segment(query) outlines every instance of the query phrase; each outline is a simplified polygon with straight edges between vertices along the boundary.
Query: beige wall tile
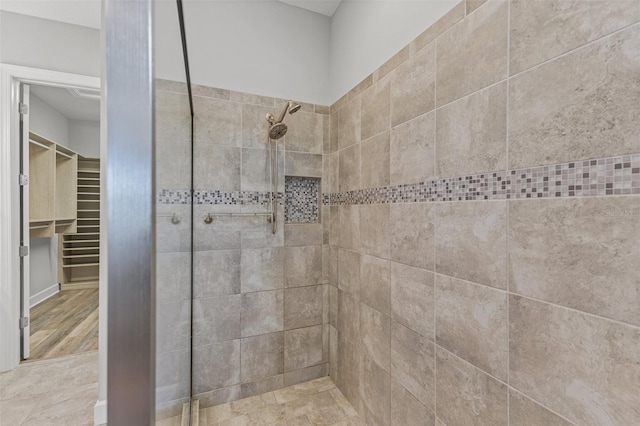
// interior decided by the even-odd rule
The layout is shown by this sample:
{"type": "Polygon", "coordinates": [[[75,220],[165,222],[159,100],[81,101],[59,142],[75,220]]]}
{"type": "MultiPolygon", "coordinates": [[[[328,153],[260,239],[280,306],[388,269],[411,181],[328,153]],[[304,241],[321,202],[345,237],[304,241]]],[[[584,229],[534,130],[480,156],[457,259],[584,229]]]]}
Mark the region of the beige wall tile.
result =
{"type": "Polygon", "coordinates": [[[435,44],[430,44],[414,54],[411,58],[400,65],[391,76],[391,125],[395,126],[430,111],[434,109],[435,105],[436,51],[435,44]]]}
{"type": "Polygon", "coordinates": [[[360,144],[356,144],[339,152],[339,190],[342,192],[360,189],[360,166],[361,162],[360,151],[360,144]]]}
{"type": "Polygon", "coordinates": [[[635,424],[640,418],[640,395],[637,391],[640,374],[640,329],[602,319],[578,312],[516,296],[510,296],[509,306],[510,336],[510,381],[511,385],[568,419],[578,424],[635,424]]]}
{"type": "MultiPolygon", "coordinates": [[[[221,341],[237,339],[240,338],[241,325],[240,323],[241,301],[241,295],[230,295],[203,299],[196,299],[193,303],[193,347],[202,346],[221,341]]],[[[158,318],[169,318],[166,314],[158,318]]]]}
{"type": "Polygon", "coordinates": [[[319,154],[323,154],[323,131],[324,127],[323,120],[324,115],[300,111],[287,117],[285,121],[288,126],[288,131],[285,137],[286,149],[288,152],[292,151],[319,154]]]}
{"type": "Polygon", "coordinates": [[[284,293],[284,329],[286,330],[322,324],[323,320],[323,286],[319,285],[294,288],[288,288],[284,293]]]}
{"type": "Polygon", "coordinates": [[[435,325],[434,274],[428,271],[392,262],[391,267],[391,304],[392,318],[396,321],[430,339],[434,339],[435,325]]]}
{"type": "Polygon", "coordinates": [[[322,224],[313,223],[303,224],[284,224],[284,240],[285,246],[291,247],[296,246],[319,245],[323,243],[323,228],[322,224]]]}
{"type": "Polygon", "coordinates": [[[338,330],[340,334],[340,339],[344,339],[348,340],[353,344],[359,347],[360,335],[360,328],[359,324],[360,318],[360,302],[348,293],[341,290],[339,290],[338,303],[338,330]]]}
{"type": "Polygon", "coordinates": [[[312,154],[293,152],[287,151],[285,158],[285,164],[284,168],[286,176],[317,177],[322,177],[322,154],[312,154]]]}
{"type": "Polygon", "coordinates": [[[472,12],[478,8],[488,0],[466,0],[466,8],[467,14],[471,13],[472,12]]]}
{"type": "Polygon", "coordinates": [[[436,153],[435,130],[435,113],[429,113],[393,128],[391,132],[390,143],[390,184],[401,184],[425,181],[435,176],[435,158],[436,153]]]}
{"type": "Polygon", "coordinates": [[[284,281],[285,287],[297,287],[321,284],[322,264],[322,246],[318,245],[313,246],[285,247],[284,270],[284,281]]]}
{"type": "Polygon", "coordinates": [[[573,424],[550,411],[518,392],[511,389],[509,391],[509,424],[513,426],[528,426],[534,421],[542,425],[549,426],[570,426],[573,424]]]}
{"type": "Polygon", "coordinates": [[[390,373],[390,318],[365,304],[361,302],[360,307],[360,330],[359,330],[362,352],[385,371],[390,373]]]}
{"type": "Polygon", "coordinates": [[[364,91],[361,96],[361,140],[365,140],[390,129],[390,83],[389,78],[384,78],[373,85],[364,91]]]}
{"type": "Polygon", "coordinates": [[[213,189],[225,191],[241,191],[241,153],[242,149],[230,146],[221,146],[206,142],[200,142],[196,141],[194,145],[194,160],[193,171],[194,189],[213,189]]]}
{"type": "MultiPolygon", "coordinates": [[[[155,143],[156,154],[155,155],[155,183],[157,189],[182,189],[189,188],[191,184],[192,166],[191,159],[192,149],[190,140],[167,140],[163,137],[157,135],[155,143]]],[[[163,125],[158,123],[156,118],[156,135],[161,131],[157,129],[163,125]]]]}
{"type": "Polygon", "coordinates": [[[435,418],[433,412],[429,410],[412,395],[392,378],[391,383],[391,426],[435,426],[435,418]]]}
{"type": "MultiPolygon", "coordinates": [[[[240,382],[240,340],[238,339],[213,344],[195,348],[193,348],[193,369],[199,373],[193,376],[193,393],[197,394],[237,384],[240,382]]],[[[175,369],[175,366],[167,366],[169,370],[175,369]]]]}
{"type": "Polygon", "coordinates": [[[337,287],[329,286],[329,323],[334,327],[338,327],[338,291],[337,287]]]}
{"type": "Polygon", "coordinates": [[[323,335],[323,328],[321,324],[316,326],[301,328],[294,330],[285,331],[284,336],[284,366],[285,372],[288,372],[316,365],[321,364],[323,360],[323,345],[322,341],[323,335]]]}
{"type": "Polygon", "coordinates": [[[339,123],[338,118],[339,116],[337,112],[333,112],[330,116],[329,145],[330,153],[332,154],[338,151],[338,125],[339,123]]]}
{"type": "Polygon", "coordinates": [[[372,255],[387,259],[389,258],[390,248],[390,235],[389,231],[390,223],[390,204],[377,204],[375,205],[364,205],[360,206],[360,248],[363,253],[372,255]]]}
{"type": "Polygon", "coordinates": [[[391,243],[390,256],[391,260],[429,270],[434,270],[435,249],[434,232],[434,219],[435,209],[432,204],[424,203],[408,203],[406,204],[391,204],[390,209],[391,221],[389,231],[391,235],[391,243]]]}
{"type": "Polygon", "coordinates": [[[508,425],[508,393],[507,386],[451,354],[441,349],[437,349],[437,416],[449,425],[490,426],[508,425]]]}
{"type": "Polygon", "coordinates": [[[640,152],[640,104],[636,101],[640,96],[640,87],[637,83],[637,76],[640,72],[640,27],[635,26],[514,77],[509,83],[510,101],[509,124],[509,157],[510,167],[515,168],[640,152]]]}
{"type": "Polygon", "coordinates": [[[460,0],[452,9],[417,37],[410,43],[410,49],[411,55],[413,55],[427,45],[433,41],[456,23],[465,18],[465,0],[460,0]]]}
{"type": "Polygon", "coordinates": [[[390,58],[373,73],[374,82],[376,82],[398,67],[401,64],[409,58],[410,54],[410,49],[409,45],[408,45],[401,49],[395,54],[390,58]]]}
{"type": "Polygon", "coordinates": [[[338,254],[338,288],[349,293],[354,297],[359,300],[360,296],[360,270],[361,256],[359,252],[350,251],[350,250],[339,249],[338,254]]]}
{"type": "Polygon", "coordinates": [[[435,383],[436,366],[435,353],[435,345],[432,340],[422,336],[392,320],[391,341],[391,375],[393,380],[400,384],[419,400],[432,413],[435,409],[435,398],[436,394],[435,383]]]}
{"type": "Polygon", "coordinates": [[[378,311],[386,315],[390,315],[390,261],[371,256],[365,255],[361,255],[360,270],[361,283],[360,296],[362,301],[378,311]]]}
{"type": "MultiPolygon", "coordinates": [[[[241,162],[241,191],[262,191],[264,192],[271,191],[270,172],[270,160],[269,151],[264,149],[242,149],[241,162]]],[[[278,163],[278,191],[282,192],[285,188],[285,153],[279,150],[277,159],[278,163]]],[[[212,186],[207,187],[207,189],[218,189],[214,182],[212,186]]],[[[203,161],[209,161],[209,159],[203,159],[203,161]]],[[[273,152],[274,157],[276,152],[273,152]]],[[[213,155],[216,155],[214,151],[213,155]]]]}
{"type": "Polygon", "coordinates": [[[497,378],[506,382],[507,378],[508,360],[507,296],[506,292],[440,275],[436,275],[436,341],[439,345],[497,378]]]}
{"type": "Polygon", "coordinates": [[[241,146],[242,116],[242,112],[241,105],[233,102],[207,97],[193,96],[194,109],[197,113],[194,117],[194,140],[198,143],[221,145],[241,146]]]}
{"type": "Polygon", "coordinates": [[[283,275],[284,249],[280,247],[275,248],[257,249],[246,249],[242,250],[241,259],[241,289],[243,293],[255,291],[268,290],[283,288],[284,284],[283,275]]]}
{"type": "Polygon", "coordinates": [[[359,142],[361,139],[361,112],[360,97],[356,97],[339,110],[338,113],[338,147],[340,150],[359,142]]]}
{"type": "MultiPolygon", "coordinates": [[[[267,113],[277,114],[273,107],[268,107],[246,104],[241,104],[242,114],[242,146],[246,148],[263,149],[267,149],[268,145],[267,143],[269,124],[265,118],[267,113]]],[[[279,148],[285,147],[281,138],[279,148]]]]}
{"type": "Polygon", "coordinates": [[[490,0],[487,4],[442,35],[437,41],[437,94],[436,105],[441,106],[466,95],[502,80],[507,77],[508,21],[508,2],[503,0],[490,0]]]}
{"type": "MultiPolygon", "coordinates": [[[[194,284],[193,289],[193,298],[207,297],[240,293],[241,287],[241,250],[214,250],[216,251],[196,252],[193,253],[193,280],[194,284]]],[[[190,280],[190,272],[185,276],[173,279],[179,283],[190,280]]],[[[159,288],[162,278],[162,274],[166,271],[159,271],[157,278],[159,288]]],[[[159,256],[157,266],[164,269],[159,256]]],[[[173,269],[171,272],[175,273],[177,269],[173,269]]],[[[182,296],[189,293],[187,290],[182,296]]]]}
{"type": "Polygon", "coordinates": [[[360,250],[360,205],[346,205],[339,207],[339,246],[355,250],[360,250]]]}
{"type": "Polygon", "coordinates": [[[594,197],[589,198],[535,201],[535,205],[521,201],[511,202],[509,208],[509,281],[512,292],[551,302],[640,326],[640,305],[637,300],[640,290],[637,267],[640,256],[640,228],[637,221],[640,208],[640,197],[594,197]]]}
{"type": "Polygon", "coordinates": [[[390,390],[390,375],[367,356],[362,353],[360,365],[360,393],[363,404],[363,416],[366,424],[379,425],[388,425],[390,422],[390,390]]]}
{"type": "Polygon", "coordinates": [[[635,0],[627,1],[590,1],[568,0],[550,0],[543,2],[516,0],[511,2],[510,19],[510,74],[515,74],[550,59],[632,24],[640,21],[640,2],[635,0]]]}
{"type": "Polygon", "coordinates": [[[507,114],[507,83],[503,82],[454,102],[442,108],[437,111],[436,133],[437,155],[437,173],[439,177],[464,175],[502,170],[507,168],[506,160],[507,156],[506,136],[507,114]]]}
{"type": "Polygon", "coordinates": [[[241,322],[241,336],[246,337],[275,332],[283,330],[284,293],[283,290],[273,290],[248,293],[242,295],[241,322]]]}
{"type": "Polygon", "coordinates": [[[361,188],[372,188],[388,186],[390,182],[390,132],[384,132],[365,141],[361,142],[361,188]]]}
{"type": "Polygon", "coordinates": [[[446,275],[499,288],[506,289],[506,201],[470,201],[468,202],[454,202],[438,204],[436,208],[436,272],[446,275]]]}
{"type": "Polygon", "coordinates": [[[329,178],[323,182],[323,185],[327,185],[325,191],[331,193],[339,192],[339,153],[335,152],[330,155],[329,164],[329,178]]]}
{"type": "Polygon", "coordinates": [[[268,334],[241,339],[241,383],[252,382],[259,379],[272,376],[283,373],[284,363],[284,345],[283,332],[268,334]]]}
{"type": "Polygon", "coordinates": [[[338,381],[337,385],[351,405],[360,413],[362,412],[362,404],[360,394],[360,369],[361,357],[359,347],[340,334],[338,341],[339,348],[338,365],[338,381]]]}

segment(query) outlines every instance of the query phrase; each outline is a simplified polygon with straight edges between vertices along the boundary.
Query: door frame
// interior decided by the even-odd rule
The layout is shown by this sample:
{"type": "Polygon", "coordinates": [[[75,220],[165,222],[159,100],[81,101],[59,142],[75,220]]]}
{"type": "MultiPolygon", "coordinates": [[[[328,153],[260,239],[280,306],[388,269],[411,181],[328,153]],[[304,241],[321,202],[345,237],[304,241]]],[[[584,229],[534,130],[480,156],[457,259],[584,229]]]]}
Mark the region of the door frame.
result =
{"type": "Polygon", "coordinates": [[[101,90],[101,78],[0,63],[0,373],[14,368],[20,363],[20,331],[18,322],[20,314],[20,266],[18,248],[20,244],[19,225],[22,219],[20,213],[18,176],[19,166],[19,151],[20,131],[18,106],[21,83],[34,84],[42,84],[50,86],[87,88],[101,90]]]}

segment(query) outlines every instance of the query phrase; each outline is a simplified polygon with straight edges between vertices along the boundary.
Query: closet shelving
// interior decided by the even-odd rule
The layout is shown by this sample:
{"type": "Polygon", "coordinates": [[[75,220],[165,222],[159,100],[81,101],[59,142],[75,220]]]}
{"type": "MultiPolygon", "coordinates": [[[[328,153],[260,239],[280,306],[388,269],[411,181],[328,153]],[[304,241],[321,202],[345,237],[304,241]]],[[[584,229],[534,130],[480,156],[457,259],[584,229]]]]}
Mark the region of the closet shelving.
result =
{"type": "Polygon", "coordinates": [[[80,157],[78,162],[77,177],[77,229],[71,233],[65,233],[60,240],[58,269],[59,273],[59,279],[62,289],[98,288],[99,266],[100,220],[100,159],[80,157]]]}

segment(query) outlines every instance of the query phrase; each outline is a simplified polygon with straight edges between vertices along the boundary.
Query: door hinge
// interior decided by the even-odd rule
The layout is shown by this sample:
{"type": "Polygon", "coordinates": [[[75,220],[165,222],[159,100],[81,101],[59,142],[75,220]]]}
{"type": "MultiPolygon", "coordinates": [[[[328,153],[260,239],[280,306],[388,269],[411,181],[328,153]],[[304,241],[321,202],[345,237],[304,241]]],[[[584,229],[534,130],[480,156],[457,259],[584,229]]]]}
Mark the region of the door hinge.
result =
{"type": "Polygon", "coordinates": [[[19,106],[19,113],[23,115],[25,115],[29,114],[29,105],[24,103],[20,103],[19,106]]]}
{"type": "Polygon", "coordinates": [[[22,329],[26,328],[29,324],[29,318],[27,317],[21,317],[19,321],[19,328],[22,329]]]}
{"type": "Polygon", "coordinates": [[[19,177],[19,185],[21,186],[25,186],[29,184],[29,179],[28,175],[24,174],[20,174],[19,177]]]}
{"type": "Polygon", "coordinates": [[[29,247],[27,246],[20,246],[19,249],[19,256],[22,257],[28,256],[29,252],[29,247]]]}

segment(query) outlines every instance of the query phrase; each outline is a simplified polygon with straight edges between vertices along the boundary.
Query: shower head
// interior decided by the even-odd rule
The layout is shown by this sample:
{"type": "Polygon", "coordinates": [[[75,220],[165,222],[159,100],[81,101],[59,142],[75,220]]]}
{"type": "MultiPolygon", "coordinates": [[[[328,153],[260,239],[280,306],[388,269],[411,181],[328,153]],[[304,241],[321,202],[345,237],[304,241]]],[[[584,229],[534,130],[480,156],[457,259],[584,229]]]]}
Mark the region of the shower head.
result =
{"type": "Polygon", "coordinates": [[[287,132],[288,128],[286,124],[284,123],[275,123],[270,127],[268,132],[269,134],[269,138],[273,140],[276,140],[282,138],[287,132]]]}
{"type": "Polygon", "coordinates": [[[301,106],[301,105],[290,100],[289,100],[282,110],[277,120],[275,120],[275,123],[282,123],[287,112],[288,111],[290,115],[300,110],[301,106]]]}
{"type": "Polygon", "coordinates": [[[289,101],[288,106],[289,104],[289,113],[290,115],[293,114],[301,109],[301,105],[292,101],[289,101]]]}

